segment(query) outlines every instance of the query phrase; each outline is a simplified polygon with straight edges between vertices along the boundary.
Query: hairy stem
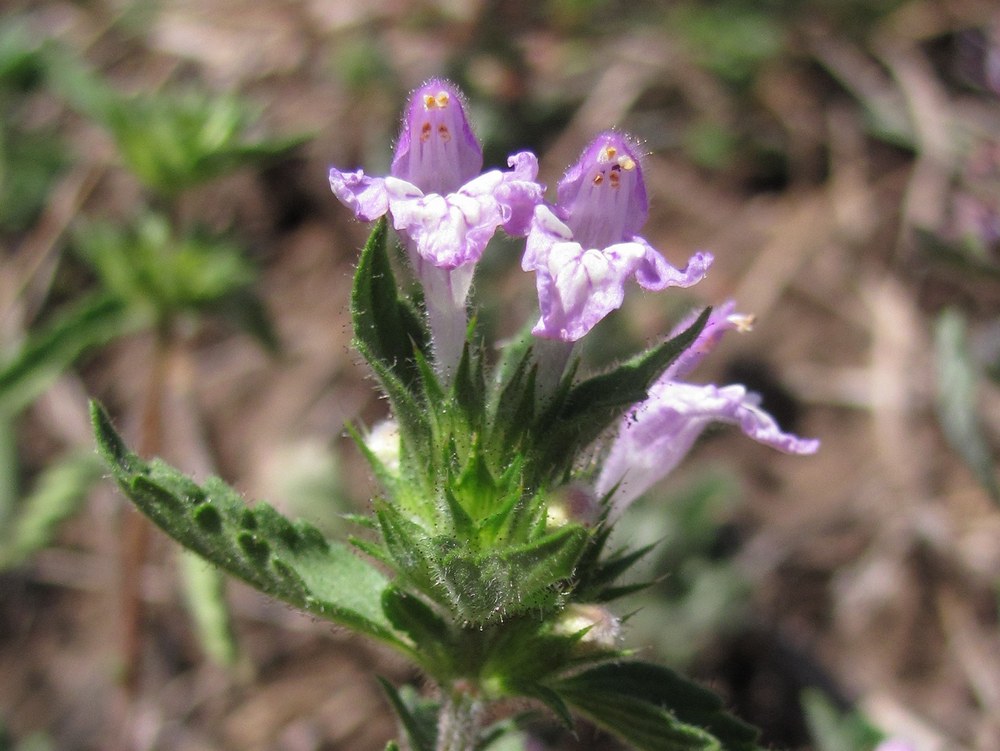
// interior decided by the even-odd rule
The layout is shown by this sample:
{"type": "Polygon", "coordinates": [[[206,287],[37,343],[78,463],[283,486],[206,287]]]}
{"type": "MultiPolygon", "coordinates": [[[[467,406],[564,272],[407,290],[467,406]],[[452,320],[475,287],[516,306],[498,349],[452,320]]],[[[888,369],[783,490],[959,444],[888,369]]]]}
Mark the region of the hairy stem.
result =
{"type": "Polygon", "coordinates": [[[468,692],[454,689],[443,698],[438,721],[438,730],[436,751],[474,751],[479,732],[479,728],[483,711],[483,702],[468,692]]]}

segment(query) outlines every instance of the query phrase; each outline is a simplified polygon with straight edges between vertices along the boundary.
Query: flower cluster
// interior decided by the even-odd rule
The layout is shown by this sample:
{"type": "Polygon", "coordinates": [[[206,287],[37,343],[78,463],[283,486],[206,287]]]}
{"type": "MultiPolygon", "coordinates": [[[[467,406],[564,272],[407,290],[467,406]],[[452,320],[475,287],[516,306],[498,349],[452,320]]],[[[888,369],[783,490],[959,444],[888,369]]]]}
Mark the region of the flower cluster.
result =
{"type": "Polygon", "coordinates": [[[369,516],[354,518],[364,531],[347,544],[327,538],[306,520],[290,520],[265,502],[248,506],[238,492],[215,477],[199,484],[161,461],[146,462],[129,450],[100,406],[91,407],[98,445],[119,486],[142,511],[171,536],[219,567],[278,599],[375,639],[413,661],[440,692],[418,708],[385,683],[410,748],[467,751],[484,748],[514,725],[501,718],[504,706],[543,706],[569,727],[574,713],[584,715],[640,751],[719,748],[759,751],[756,731],[726,712],[720,699],[670,670],[636,658],[618,644],[622,624],[606,604],[637,589],[623,578],[644,551],[609,546],[614,521],[632,500],[673,469],[710,422],[732,422],[753,439],[789,453],[812,453],[818,443],[783,432],[745,387],[688,383],[691,372],[727,330],[745,330],[752,322],[729,303],[693,316],[660,342],[599,374],[583,374],[570,360],[575,344],[621,304],[630,281],[649,291],[694,285],[706,275],[713,257],[699,252],[675,267],[640,234],[649,212],[640,154],[633,141],[614,131],[599,134],[559,182],[554,204],[547,201],[533,153],[514,153],[505,168],[483,171],[482,149],[472,132],[460,92],[447,81],[433,80],[416,89],[408,103],[389,176],[330,169],[332,191],[363,221],[377,220],[354,272],[350,306],[356,348],[371,368],[392,411],[391,418],[367,431],[350,429],[381,486],[369,516]],[[536,275],[539,314],[531,333],[506,342],[494,364],[473,337],[466,302],[477,264],[497,231],[525,239],[521,268],[536,275]],[[391,223],[424,292],[416,302],[397,286],[387,240],[391,223]],[[425,722],[436,711],[436,728],[425,722]]]}
{"type": "MultiPolygon", "coordinates": [[[[482,173],[482,150],[469,125],[462,95],[452,83],[435,78],[416,89],[408,102],[389,176],[377,177],[331,168],[329,178],[334,194],[365,222],[389,214],[423,289],[436,371],[446,383],[452,378],[465,346],[468,322],[466,303],[476,264],[497,229],[526,240],[521,268],[535,274],[540,316],[531,332],[536,338],[536,358],[540,388],[550,389],[562,376],[573,345],[622,304],[629,279],[651,291],[694,285],[707,274],[713,259],[709,252],[697,252],[680,268],[674,266],[640,234],[649,210],[639,150],[631,138],[613,130],[597,135],[558,184],[555,204],[544,201],[545,188],[536,181],[538,166],[536,156],[524,151],[508,157],[509,171],[493,170],[482,173]]],[[[748,330],[752,318],[735,314],[731,301],[713,312],[694,342],[670,364],[648,390],[647,396],[622,418],[592,488],[596,496],[611,499],[611,518],[676,467],[709,423],[733,422],[749,437],[787,453],[811,454],[819,444],[784,432],[760,406],[758,397],[740,385],[701,385],[685,382],[686,376],[728,329],[748,330]]],[[[673,335],[689,327],[693,319],[682,324],[673,335]]]]}

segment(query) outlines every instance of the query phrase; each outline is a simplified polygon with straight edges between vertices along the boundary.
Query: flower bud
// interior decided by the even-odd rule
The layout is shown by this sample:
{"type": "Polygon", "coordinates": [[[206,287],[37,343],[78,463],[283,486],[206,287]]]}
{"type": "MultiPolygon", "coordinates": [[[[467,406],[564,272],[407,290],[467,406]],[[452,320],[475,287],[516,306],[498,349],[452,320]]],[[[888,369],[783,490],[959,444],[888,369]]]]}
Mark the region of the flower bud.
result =
{"type": "Polygon", "coordinates": [[[400,434],[398,422],[390,418],[375,425],[368,433],[365,438],[365,445],[386,469],[393,473],[398,473],[400,465],[400,434]]]}
{"type": "Polygon", "coordinates": [[[595,494],[591,488],[581,483],[571,483],[555,490],[549,501],[547,513],[547,527],[552,528],[557,528],[569,523],[574,523],[589,526],[596,524],[601,515],[601,506],[595,494]]]}
{"type": "Polygon", "coordinates": [[[556,634],[570,636],[586,630],[577,644],[588,651],[595,651],[599,649],[616,649],[621,639],[621,621],[607,608],[592,604],[570,604],[563,612],[555,627],[556,634]]]}

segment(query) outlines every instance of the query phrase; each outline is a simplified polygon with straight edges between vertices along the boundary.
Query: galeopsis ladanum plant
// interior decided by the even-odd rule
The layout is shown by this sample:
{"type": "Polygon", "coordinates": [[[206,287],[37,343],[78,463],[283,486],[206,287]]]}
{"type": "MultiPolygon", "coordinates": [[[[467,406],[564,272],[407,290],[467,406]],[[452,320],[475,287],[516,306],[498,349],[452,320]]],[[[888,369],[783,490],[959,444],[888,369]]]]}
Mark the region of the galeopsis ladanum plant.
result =
{"type": "Polygon", "coordinates": [[[607,604],[639,587],[622,578],[647,549],[616,549],[607,544],[615,522],[633,500],[674,469],[709,423],[730,422],[754,439],[788,453],[812,454],[819,444],[784,432],[744,387],[689,384],[687,375],[729,329],[746,330],[752,318],[735,313],[732,302],[694,314],[666,338],[604,373],[582,374],[574,350],[577,342],[620,305],[629,279],[648,291],[695,285],[709,271],[712,255],[698,252],[678,269],[639,234],[649,213],[640,155],[631,139],[613,130],[598,135],[559,182],[555,203],[546,202],[535,156],[528,151],[510,155],[507,168],[483,171],[482,150],[469,125],[461,93],[448,81],[432,80],[415,90],[408,101],[389,176],[332,168],[329,177],[334,194],[362,220],[375,223],[356,268],[351,303],[355,346],[372,369],[392,409],[385,424],[351,431],[382,489],[349,542],[330,541],[305,521],[290,521],[266,503],[249,504],[219,479],[197,484],[163,462],[143,460],[128,449],[98,405],[92,408],[99,445],[124,493],[168,534],[225,570],[281,600],[381,641],[416,662],[439,689],[430,710],[385,684],[409,747],[417,751],[470,751],[488,747],[506,727],[504,707],[537,707],[572,728],[575,715],[583,715],[638,749],[756,749],[756,731],[725,711],[718,697],[666,668],[634,658],[618,644],[621,625],[607,604]],[[498,231],[525,241],[521,268],[535,274],[540,314],[532,329],[490,358],[469,315],[468,298],[477,263],[498,231]],[[423,295],[416,301],[401,293],[390,259],[389,226],[393,228],[423,295]]]}

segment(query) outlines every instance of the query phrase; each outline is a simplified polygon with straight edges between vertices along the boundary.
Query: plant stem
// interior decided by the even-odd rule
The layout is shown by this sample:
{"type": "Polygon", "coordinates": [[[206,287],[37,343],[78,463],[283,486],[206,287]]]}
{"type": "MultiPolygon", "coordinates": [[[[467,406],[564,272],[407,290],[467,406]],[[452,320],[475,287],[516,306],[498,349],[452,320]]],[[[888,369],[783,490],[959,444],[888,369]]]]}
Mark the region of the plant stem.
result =
{"type": "Polygon", "coordinates": [[[484,703],[469,692],[454,688],[443,699],[438,720],[438,730],[436,751],[474,751],[478,737],[484,703]]]}

